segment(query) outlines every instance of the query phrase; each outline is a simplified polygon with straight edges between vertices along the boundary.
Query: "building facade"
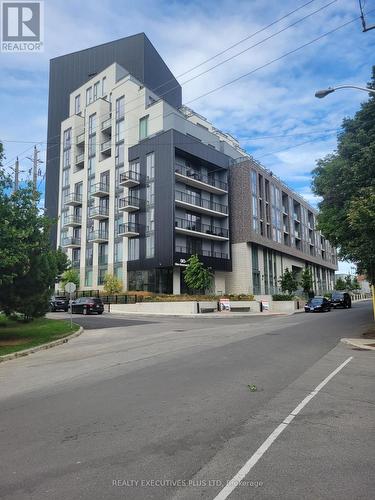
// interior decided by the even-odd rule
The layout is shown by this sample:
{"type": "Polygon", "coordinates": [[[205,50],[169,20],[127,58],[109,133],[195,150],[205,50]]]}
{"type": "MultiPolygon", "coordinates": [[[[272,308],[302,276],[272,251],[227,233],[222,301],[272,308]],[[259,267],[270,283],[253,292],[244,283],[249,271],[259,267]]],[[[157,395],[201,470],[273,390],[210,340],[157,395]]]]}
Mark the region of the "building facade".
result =
{"type": "Polygon", "coordinates": [[[230,218],[232,253],[232,270],[227,279],[227,289],[233,293],[252,293],[256,295],[269,295],[280,292],[279,279],[286,268],[300,275],[305,266],[311,269],[315,293],[320,294],[333,289],[334,281],[334,273],[337,268],[337,252],[316,228],[316,211],[302,198],[252,158],[243,158],[233,163],[230,169],[230,218]]]}
{"type": "Polygon", "coordinates": [[[299,197],[249,157],[234,138],[218,130],[202,116],[181,105],[181,88],[144,34],[127,39],[91,49],[59,58],[51,77],[53,81],[62,70],[73,73],[52,86],[50,94],[49,135],[59,118],[58,142],[53,146],[58,150],[58,174],[54,171],[56,159],[47,156],[46,204],[50,215],[56,212],[58,221],[55,242],[64,249],[80,276],[81,290],[97,290],[103,287],[106,274],[114,274],[122,281],[124,290],[145,290],[160,293],[182,293],[186,291],[182,273],[189,255],[195,254],[214,271],[213,293],[232,293],[272,294],[278,290],[278,280],[285,267],[298,271],[309,265],[313,271],[315,288],[318,292],[331,288],[336,261],[335,252],[315,228],[316,212],[299,197]],[[57,89],[61,90],[56,106],[52,98],[57,89]],[[137,56],[121,53],[135,49],[137,56]],[[117,57],[130,66],[118,64],[117,57]],[[87,72],[94,64],[97,71],[87,72]],[[77,69],[81,61],[85,70],[77,69]]]}

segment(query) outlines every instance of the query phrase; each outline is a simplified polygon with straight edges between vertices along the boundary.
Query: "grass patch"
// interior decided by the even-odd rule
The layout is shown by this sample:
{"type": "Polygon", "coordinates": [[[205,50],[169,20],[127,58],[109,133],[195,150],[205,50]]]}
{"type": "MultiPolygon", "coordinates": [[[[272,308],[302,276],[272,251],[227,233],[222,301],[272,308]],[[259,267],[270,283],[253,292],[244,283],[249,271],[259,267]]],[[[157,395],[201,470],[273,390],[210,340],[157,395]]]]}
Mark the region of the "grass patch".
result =
{"type": "Polygon", "coordinates": [[[0,314],[0,356],[20,351],[63,338],[79,329],[79,325],[73,323],[73,329],[70,328],[70,321],[60,320],[55,320],[44,318],[39,318],[27,323],[21,321],[16,319],[9,319],[0,314]]]}

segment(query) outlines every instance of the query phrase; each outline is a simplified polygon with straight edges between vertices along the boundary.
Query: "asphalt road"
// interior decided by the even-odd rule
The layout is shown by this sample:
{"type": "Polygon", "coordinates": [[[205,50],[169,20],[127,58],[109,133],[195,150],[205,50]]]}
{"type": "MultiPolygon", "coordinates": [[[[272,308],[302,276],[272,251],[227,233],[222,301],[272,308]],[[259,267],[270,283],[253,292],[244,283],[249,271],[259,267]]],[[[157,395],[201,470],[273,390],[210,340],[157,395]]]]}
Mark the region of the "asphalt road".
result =
{"type": "Polygon", "coordinates": [[[371,321],[370,302],[355,303],[352,309],[320,314],[299,314],[293,316],[209,319],[123,317],[108,315],[88,317],[73,316],[86,330],[84,334],[66,344],[0,365],[0,499],[85,499],[221,499],[373,499],[375,488],[373,469],[375,450],[373,445],[375,396],[374,380],[375,368],[373,352],[358,351],[338,342],[341,337],[352,337],[361,333],[371,321]],[[292,411],[331,373],[331,378],[291,420],[273,441],[268,439],[292,411]],[[245,464],[250,464],[250,470],[228,496],[223,489],[245,464]],[[265,442],[268,447],[262,456],[253,455],[265,442]]]}

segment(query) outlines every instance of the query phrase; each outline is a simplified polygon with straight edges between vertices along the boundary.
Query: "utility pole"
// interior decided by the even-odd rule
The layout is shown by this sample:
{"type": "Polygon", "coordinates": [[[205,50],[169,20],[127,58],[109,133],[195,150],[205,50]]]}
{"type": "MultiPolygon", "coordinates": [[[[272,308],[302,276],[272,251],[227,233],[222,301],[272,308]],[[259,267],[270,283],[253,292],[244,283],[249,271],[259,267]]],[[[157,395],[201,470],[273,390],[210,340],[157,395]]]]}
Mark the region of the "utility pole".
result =
{"type": "Polygon", "coordinates": [[[32,170],[32,181],[35,193],[37,191],[37,187],[38,169],[38,165],[44,161],[39,160],[38,156],[40,152],[37,148],[38,147],[34,146],[34,150],[33,157],[27,157],[28,159],[32,161],[33,165],[32,170]]]}
{"type": "Polygon", "coordinates": [[[15,168],[14,172],[15,174],[14,189],[15,193],[18,189],[19,187],[19,160],[17,156],[15,164],[15,168]]]}

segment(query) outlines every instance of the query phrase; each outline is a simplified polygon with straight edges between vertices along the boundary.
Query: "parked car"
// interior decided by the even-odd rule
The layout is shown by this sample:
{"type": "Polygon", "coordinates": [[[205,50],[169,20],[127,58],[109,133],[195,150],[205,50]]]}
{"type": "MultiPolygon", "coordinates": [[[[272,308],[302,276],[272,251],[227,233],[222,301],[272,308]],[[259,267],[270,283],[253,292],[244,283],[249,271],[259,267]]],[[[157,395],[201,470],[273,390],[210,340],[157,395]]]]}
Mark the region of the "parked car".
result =
{"type": "Polygon", "coordinates": [[[332,307],[336,308],[338,307],[347,308],[351,308],[352,303],[351,302],[351,297],[349,293],[340,291],[336,291],[332,293],[331,303],[332,307]]]}
{"type": "Polygon", "coordinates": [[[306,304],[305,307],[305,312],[328,312],[331,310],[331,306],[330,302],[326,297],[316,296],[314,298],[310,298],[306,304]]]}
{"type": "Polygon", "coordinates": [[[81,297],[71,302],[73,303],[71,305],[72,309],[72,313],[92,314],[93,313],[102,314],[104,310],[104,304],[100,298],[88,297],[81,297]]]}
{"type": "Polygon", "coordinates": [[[67,312],[69,308],[69,299],[64,296],[52,296],[50,300],[50,311],[53,312],[61,310],[67,312]]]}

